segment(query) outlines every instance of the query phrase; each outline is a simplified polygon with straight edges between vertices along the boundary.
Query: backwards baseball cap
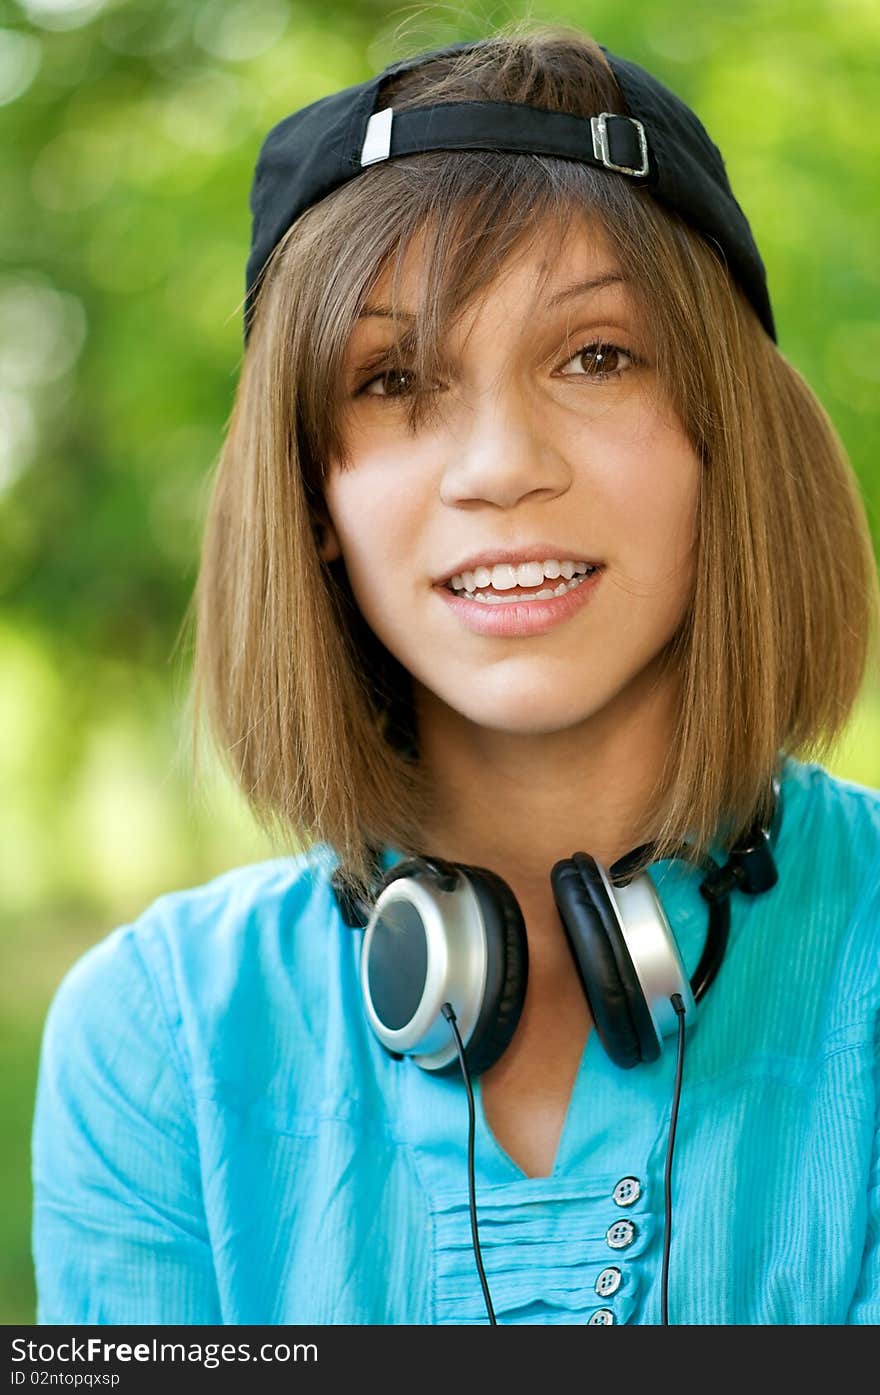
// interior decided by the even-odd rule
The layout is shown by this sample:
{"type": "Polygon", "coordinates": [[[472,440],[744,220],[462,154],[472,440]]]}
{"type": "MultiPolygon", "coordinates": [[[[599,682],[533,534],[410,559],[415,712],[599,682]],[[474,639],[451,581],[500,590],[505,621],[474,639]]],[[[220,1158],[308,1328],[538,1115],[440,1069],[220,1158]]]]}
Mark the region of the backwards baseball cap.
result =
{"type": "Polygon", "coordinates": [[[520,104],[478,101],[458,101],[402,110],[375,110],[385,80],[435,59],[479,47],[483,41],[454,43],[395,62],[373,78],[320,99],[283,119],[269,131],[260,150],[251,192],[252,238],[246,273],[244,336],[247,343],[263,268],[277,244],[301,213],[379,161],[435,150],[485,149],[565,157],[628,179],[677,213],[721,252],[731,275],[747,296],[770,338],[777,339],[764,267],[747,220],[731,190],[722,156],[693,111],[645,69],[600,47],[622,92],[628,114],[598,113],[591,118],[520,104]]]}

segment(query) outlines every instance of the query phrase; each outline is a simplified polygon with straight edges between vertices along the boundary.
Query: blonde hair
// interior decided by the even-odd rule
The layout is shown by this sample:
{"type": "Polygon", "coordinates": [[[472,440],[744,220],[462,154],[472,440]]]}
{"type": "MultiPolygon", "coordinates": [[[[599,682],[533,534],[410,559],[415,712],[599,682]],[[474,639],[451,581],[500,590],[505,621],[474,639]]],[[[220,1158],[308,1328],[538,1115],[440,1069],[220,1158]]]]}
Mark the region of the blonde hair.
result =
{"type": "MultiPolygon", "coordinates": [[[[196,775],[202,717],[263,830],[300,849],[325,841],[335,850],[350,888],[368,894],[373,850],[388,842],[407,854],[430,851],[422,840],[434,809],[431,781],[419,765],[410,676],[369,629],[354,602],[342,562],[322,563],[317,547],[327,461],[345,459],[339,425],[345,347],[359,311],[380,272],[393,266],[392,308],[402,256],[417,233],[424,233],[426,278],[408,356],[418,382],[437,378],[445,329],[475,293],[490,284],[507,257],[552,217],[562,226],[584,213],[597,221],[615,249],[657,349],[657,381],[674,407],[702,463],[695,590],[687,614],[662,659],[680,691],[674,733],[644,824],[658,858],[690,839],[696,862],[720,835],[726,843],[770,812],[769,780],[784,753],[824,760],[850,718],[877,635],[880,595],[869,529],[855,478],[831,422],[809,387],[765,333],[752,307],[726,271],[718,249],[628,180],[567,160],[491,151],[441,151],[376,164],[302,214],[282,239],[267,266],[211,497],[193,602],[196,631],[191,695],[196,775]]],[[[607,62],[593,39],[568,27],[514,23],[497,30],[477,50],[434,61],[389,83],[381,101],[396,108],[464,99],[520,102],[581,115],[626,108],[607,62]]],[[[413,431],[430,407],[415,393],[409,407],[413,431]]]]}

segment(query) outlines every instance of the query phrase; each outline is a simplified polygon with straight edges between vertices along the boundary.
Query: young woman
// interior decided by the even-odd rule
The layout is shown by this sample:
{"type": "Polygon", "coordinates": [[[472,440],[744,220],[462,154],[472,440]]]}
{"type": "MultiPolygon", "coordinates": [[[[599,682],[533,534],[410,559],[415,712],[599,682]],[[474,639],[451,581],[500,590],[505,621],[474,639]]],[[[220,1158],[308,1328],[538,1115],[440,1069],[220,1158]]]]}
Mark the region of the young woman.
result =
{"type": "Polygon", "coordinates": [[[647,73],[569,29],[512,27],[482,42],[423,54],[289,117],[267,136],[255,178],[244,365],[208,519],[197,596],[196,696],[258,817],[296,838],[293,853],[163,897],[82,956],[59,987],[46,1023],[34,1128],[34,1245],[41,1323],[871,1323],[880,1321],[880,1165],[876,1143],[880,882],[880,793],[832,777],[821,763],[853,712],[876,637],[878,574],[854,476],[824,410],[777,347],[762,263],[717,151],[691,111],[647,73]]]}

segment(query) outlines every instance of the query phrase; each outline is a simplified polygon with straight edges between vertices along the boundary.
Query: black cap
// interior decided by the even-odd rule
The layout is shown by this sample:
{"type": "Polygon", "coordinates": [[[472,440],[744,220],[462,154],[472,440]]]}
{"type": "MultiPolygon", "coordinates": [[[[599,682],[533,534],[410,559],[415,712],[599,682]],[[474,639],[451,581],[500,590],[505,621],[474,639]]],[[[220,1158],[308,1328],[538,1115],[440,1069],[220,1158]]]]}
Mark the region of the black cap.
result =
{"type": "Polygon", "coordinates": [[[375,113],[382,85],[388,78],[434,59],[477,47],[484,41],[470,41],[431,50],[391,64],[373,78],[320,99],[283,119],[266,135],[258,159],[249,203],[253,217],[251,249],[246,271],[245,342],[250,331],[260,275],[272,251],[297,217],[310,207],[378,161],[435,149],[495,149],[571,158],[631,180],[678,214],[722,252],[732,277],[741,286],[771,339],[777,339],[764,267],[747,220],[731,190],[722,156],[693,111],[648,71],[600,46],[624,97],[628,114],[597,113],[592,119],[520,104],[470,101],[375,113]]]}

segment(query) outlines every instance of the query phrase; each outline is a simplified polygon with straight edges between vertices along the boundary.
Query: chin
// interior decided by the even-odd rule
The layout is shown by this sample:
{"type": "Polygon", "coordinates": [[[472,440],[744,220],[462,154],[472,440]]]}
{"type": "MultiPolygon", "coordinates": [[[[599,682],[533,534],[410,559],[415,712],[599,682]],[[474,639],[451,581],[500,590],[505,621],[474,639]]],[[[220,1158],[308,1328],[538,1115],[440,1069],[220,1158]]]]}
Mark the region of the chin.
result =
{"type": "Polygon", "coordinates": [[[611,699],[610,695],[592,695],[593,700],[586,706],[582,699],[577,702],[559,700],[559,695],[548,694],[546,683],[539,692],[518,695],[512,700],[508,692],[504,703],[495,703],[478,711],[461,713],[478,727],[500,734],[527,737],[547,736],[577,729],[597,715],[611,699]]]}

